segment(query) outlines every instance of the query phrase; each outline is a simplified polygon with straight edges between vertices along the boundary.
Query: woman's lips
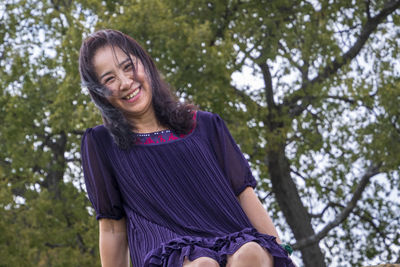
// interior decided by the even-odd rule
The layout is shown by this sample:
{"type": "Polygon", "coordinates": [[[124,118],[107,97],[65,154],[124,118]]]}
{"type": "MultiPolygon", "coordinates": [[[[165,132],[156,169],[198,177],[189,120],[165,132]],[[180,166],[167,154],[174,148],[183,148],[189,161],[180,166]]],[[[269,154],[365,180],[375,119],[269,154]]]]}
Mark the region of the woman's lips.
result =
{"type": "Polygon", "coordinates": [[[130,103],[131,103],[135,101],[139,98],[141,91],[141,86],[140,86],[131,93],[122,99],[124,100],[130,103]]]}

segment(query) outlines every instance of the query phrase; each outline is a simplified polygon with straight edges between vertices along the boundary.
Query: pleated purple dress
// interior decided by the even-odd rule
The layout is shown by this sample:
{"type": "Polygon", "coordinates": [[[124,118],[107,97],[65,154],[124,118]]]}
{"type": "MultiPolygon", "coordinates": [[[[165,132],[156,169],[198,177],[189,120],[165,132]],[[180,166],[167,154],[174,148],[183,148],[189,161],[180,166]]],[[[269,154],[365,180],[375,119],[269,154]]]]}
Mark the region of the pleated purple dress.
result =
{"type": "Polygon", "coordinates": [[[248,186],[255,187],[256,183],[248,164],[229,132],[224,122],[218,115],[198,110],[194,117],[196,123],[194,128],[189,134],[178,136],[169,131],[164,131],[138,135],[140,141],[129,150],[119,149],[104,126],[99,126],[86,130],[82,140],[82,163],[88,195],[99,219],[103,218],[118,219],[126,217],[130,256],[133,266],[162,266],[175,267],[182,266],[185,256],[190,260],[205,256],[215,259],[221,266],[225,266],[227,258],[247,242],[253,241],[258,243],[273,255],[276,267],[293,266],[285,250],[277,244],[274,237],[257,232],[252,226],[238,202],[237,196],[248,186]]]}

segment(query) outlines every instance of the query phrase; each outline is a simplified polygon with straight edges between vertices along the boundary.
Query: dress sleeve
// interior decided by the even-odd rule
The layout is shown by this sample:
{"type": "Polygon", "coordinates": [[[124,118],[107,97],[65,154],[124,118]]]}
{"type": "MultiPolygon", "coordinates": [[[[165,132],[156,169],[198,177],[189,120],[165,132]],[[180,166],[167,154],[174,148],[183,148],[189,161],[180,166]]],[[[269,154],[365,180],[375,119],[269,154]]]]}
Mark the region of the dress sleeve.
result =
{"type": "Polygon", "coordinates": [[[124,213],[119,189],[111,168],[109,161],[105,160],[106,155],[98,145],[95,135],[95,129],[87,129],[82,138],[81,150],[82,166],[84,174],[87,193],[92,205],[96,212],[96,219],[106,218],[118,220],[124,217],[124,213]]]}
{"type": "Polygon", "coordinates": [[[255,188],[257,183],[251,172],[250,166],[231,135],[224,121],[217,114],[213,114],[213,118],[214,132],[212,140],[218,161],[225,175],[228,179],[236,196],[238,196],[248,186],[255,188]]]}

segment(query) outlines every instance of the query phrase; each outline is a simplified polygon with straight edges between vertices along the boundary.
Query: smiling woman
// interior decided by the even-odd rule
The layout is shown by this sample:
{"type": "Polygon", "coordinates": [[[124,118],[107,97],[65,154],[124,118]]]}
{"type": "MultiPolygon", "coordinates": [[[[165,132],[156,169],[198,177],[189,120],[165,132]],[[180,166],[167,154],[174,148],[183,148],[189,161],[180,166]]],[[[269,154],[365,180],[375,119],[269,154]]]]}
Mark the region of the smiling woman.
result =
{"type": "Polygon", "coordinates": [[[137,138],[132,135],[132,131],[141,132],[149,132],[169,128],[179,134],[185,134],[193,128],[193,123],[191,111],[196,109],[194,105],[179,102],[169,89],[166,83],[161,79],[153,61],[137,42],[132,38],[117,31],[111,30],[103,30],[90,35],[83,43],[80,50],[79,67],[83,86],[88,88],[91,98],[101,112],[105,126],[112,136],[115,143],[121,148],[128,148],[137,142],[137,138]],[[129,101],[123,97],[131,97],[140,94],[129,101]],[[149,115],[154,111],[154,116],[149,115]],[[142,113],[146,116],[138,115],[142,113]]]}
{"type": "Polygon", "coordinates": [[[81,152],[86,185],[89,198],[96,212],[100,227],[100,253],[102,266],[129,266],[129,256],[134,266],[152,267],[157,266],[173,267],[218,266],[290,267],[294,266],[280,240],[272,222],[253,190],[256,184],[248,164],[229,132],[224,122],[217,114],[196,110],[195,106],[177,101],[159,75],[152,60],[132,38],[113,30],[103,30],[93,34],[83,42],[80,53],[80,71],[83,84],[88,88],[93,101],[99,107],[105,124],[88,129],[83,136],[81,152]]]}
{"type": "Polygon", "coordinates": [[[142,63],[131,54],[126,55],[120,48],[107,45],[97,50],[93,59],[93,63],[96,73],[99,78],[100,83],[107,87],[111,91],[111,95],[106,98],[112,105],[120,110],[132,125],[136,125],[136,132],[151,131],[152,129],[142,128],[150,120],[155,117],[152,105],[152,91],[142,63]]]}

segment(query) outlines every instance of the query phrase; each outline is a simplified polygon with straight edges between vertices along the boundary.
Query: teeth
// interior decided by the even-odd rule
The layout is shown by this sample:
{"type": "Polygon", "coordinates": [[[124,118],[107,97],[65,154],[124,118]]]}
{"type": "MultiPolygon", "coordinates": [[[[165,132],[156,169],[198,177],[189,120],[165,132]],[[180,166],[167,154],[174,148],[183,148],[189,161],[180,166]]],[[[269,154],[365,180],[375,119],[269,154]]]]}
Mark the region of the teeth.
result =
{"type": "Polygon", "coordinates": [[[125,99],[129,100],[136,96],[139,92],[141,90],[138,89],[136,90],[127,96],[126,95],[125,99]]]}

